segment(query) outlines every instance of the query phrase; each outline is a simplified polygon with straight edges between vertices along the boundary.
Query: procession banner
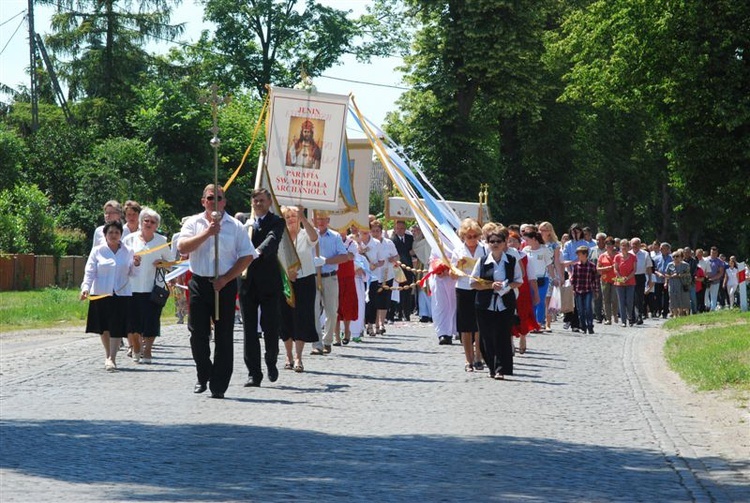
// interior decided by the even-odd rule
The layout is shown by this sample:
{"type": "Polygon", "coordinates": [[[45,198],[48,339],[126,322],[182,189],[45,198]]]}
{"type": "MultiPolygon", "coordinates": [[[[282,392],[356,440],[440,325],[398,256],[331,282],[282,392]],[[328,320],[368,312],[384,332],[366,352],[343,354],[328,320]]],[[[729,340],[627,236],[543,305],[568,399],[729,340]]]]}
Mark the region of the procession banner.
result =
{"type": "Polygon", "coordinates": [[[372,165],[373,150],[368,139],[349,139],[346,143],[345,156],[342,160],[341,169],[341,177],[338,209],[330,211],[330,221],[329,226],[340,233],[346,233],[349,228],[355,225],[359,228],[367,228],[369,224],[368,216],[369,212],[369,188],[372,165]]]}
{"type": "MultiPolygon", "coordinates": [[[[452,201],[448,200],[444,202],[453,210],[460,220],[467,218],[471,218],[480,222],[491,222],[488,207],[477,202],[472,202],[452,201]]],[[[405,198],[401,197],[389,197],[386,201],[385,218],[392,220],[411,220],[415,219],[414,213],[405,198]]]]}
{"type": "Polygon", "coordinates": [[[268,149],[266,161],[269,182],[278,203],[284,205],[302,204],[306,207],[327,210],[339,209],[339,198],[341,175],[341,162],[345,154],[345,130],[348,96],[273,87],[271,92],[268,128],[268,149]]]}

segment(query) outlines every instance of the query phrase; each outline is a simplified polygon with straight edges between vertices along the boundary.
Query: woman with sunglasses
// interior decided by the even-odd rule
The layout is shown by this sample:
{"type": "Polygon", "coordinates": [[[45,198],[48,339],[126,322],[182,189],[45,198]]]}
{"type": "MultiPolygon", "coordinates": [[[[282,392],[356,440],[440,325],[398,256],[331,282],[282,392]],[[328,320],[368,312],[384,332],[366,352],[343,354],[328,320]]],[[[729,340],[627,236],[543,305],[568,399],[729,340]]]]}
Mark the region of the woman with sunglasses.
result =
{"type": "Polygon", "coordinates": [[[516,319],[516,297],[514,289],[520,287],[523,279],[520,265],[514,257],[507,253],[508,230],[502,226],[487,229],[487,241],[489,252],[486,258],[477,262],[472,272],[471,287],[477,290],[475,303],[482,353],[486,364],[489,368],[489,377],[502,380],[504,376],[513,374],[513,346],[511,340],[511,329],[516,319]]]}
{"type": "Polygon", "coordinates": [[[481,229],[478,223],[469,217],[462,221],[457,233],[464,244],[454,251],[451,258],[451,263],[461,274],[456,275],[456,329],[460,336],[465,356],[465,372],[471,372],[484,369],[481,358],[478,329],[476,321],[475,300],[475,292],[470,285],[470,276],[477,261],[486,256],[486,251],[480,243],[481,229]]]}

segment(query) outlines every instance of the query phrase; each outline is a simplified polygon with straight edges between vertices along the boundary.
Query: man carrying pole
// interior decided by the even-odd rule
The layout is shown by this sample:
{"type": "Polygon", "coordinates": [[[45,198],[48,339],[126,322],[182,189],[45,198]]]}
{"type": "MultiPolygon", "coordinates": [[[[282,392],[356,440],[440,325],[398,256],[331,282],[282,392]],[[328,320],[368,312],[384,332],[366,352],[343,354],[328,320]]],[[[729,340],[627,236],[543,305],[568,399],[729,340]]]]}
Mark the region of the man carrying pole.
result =
{"type": "Polygon", "coordinates": [[[190,270],[193,274],[189,284],[190,293],[188,327],[191,334],[190,344],[197,371],[197,381],[193,393],[203,393],[210,386],[212,398],[223,398],[230,381],[233,369],[233,339],[235,300],[237,293],[236,277],[242,273],[258,255],[241,223],[225,212],[226,201],[223,189],[210,183],[204,189],[201,201],[205,211],[189,218],[182,227],[177,247],[181,255],[190,255],[190,270]],[[212,319],[215,327],[215,343],[214,360],[211,362],[210,339],[212,319]],[[215,256],[215,244],[218,240],[219,244],[218,262],[215,256]],[[218,312],[214,302],[218,295],[218,312]]]}

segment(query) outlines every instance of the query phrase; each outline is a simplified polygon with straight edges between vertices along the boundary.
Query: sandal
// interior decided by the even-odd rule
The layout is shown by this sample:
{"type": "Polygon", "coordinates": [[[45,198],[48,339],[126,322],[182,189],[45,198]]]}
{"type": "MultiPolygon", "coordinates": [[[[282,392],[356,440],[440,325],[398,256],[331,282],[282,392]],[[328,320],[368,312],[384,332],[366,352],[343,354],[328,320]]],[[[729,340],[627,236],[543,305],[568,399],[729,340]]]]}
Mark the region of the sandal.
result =
{"type": "Polygon", "coordinates": [[[474,372],[474,368],[472,364],[470,363],[466,363],[465,366],[465,372],[474,372]]]}
{"type": "Polygon", "coordinates": [[[304,368],[301,362],[294,365],[294,370],[296,373],[300,373],[304,372],[304,368]]]}
{"type": "Polygon", "coordinates": [[[286,362],[284,366],[284,369],[287,370],[293,370],[294,366],[291,362],[286,362]]]}
{"type": "Polygon", "coordinates": [[[480,361],[475,361],[473,365],[474,369],[478,371],[484,370],[484,366],[482,362],[480,361]]]}
{"type": "Polygon", "coordinates": [[[343,345],[348,345],[350,341],[350,334],[346,334],[345,336],[341,341],[343,345]]]}
{"type": "Polygon", "coordinates": [[[386,331],[385,327],[381,327],[377,332],[382,335],[386,333],[386,331]]]}

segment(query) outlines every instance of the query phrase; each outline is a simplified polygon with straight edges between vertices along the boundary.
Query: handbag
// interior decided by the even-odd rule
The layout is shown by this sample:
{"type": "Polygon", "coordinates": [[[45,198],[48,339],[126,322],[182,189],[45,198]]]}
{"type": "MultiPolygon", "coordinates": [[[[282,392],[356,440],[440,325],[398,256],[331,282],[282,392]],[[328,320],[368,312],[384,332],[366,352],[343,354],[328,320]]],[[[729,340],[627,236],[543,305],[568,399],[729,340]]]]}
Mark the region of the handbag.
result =
{"type": "Polygon", "coordinates": [[[154,280],[154,284],[150,296],[150,301],[155,304],[161,307],[165,306],[170,293],[170,291],[164,280],[165,274],[163,268],[158,268],[154,280]],[[158,284],[159,280],[164,286],[158,284]]]}
{"type": "Polygon", "coordinates": [[[560,286],[561,304],[561,313],[569,313],[574,311],[575,307],[574,294],[573,287],[570,280],[566,280],[564,284],[560,286]]]}

